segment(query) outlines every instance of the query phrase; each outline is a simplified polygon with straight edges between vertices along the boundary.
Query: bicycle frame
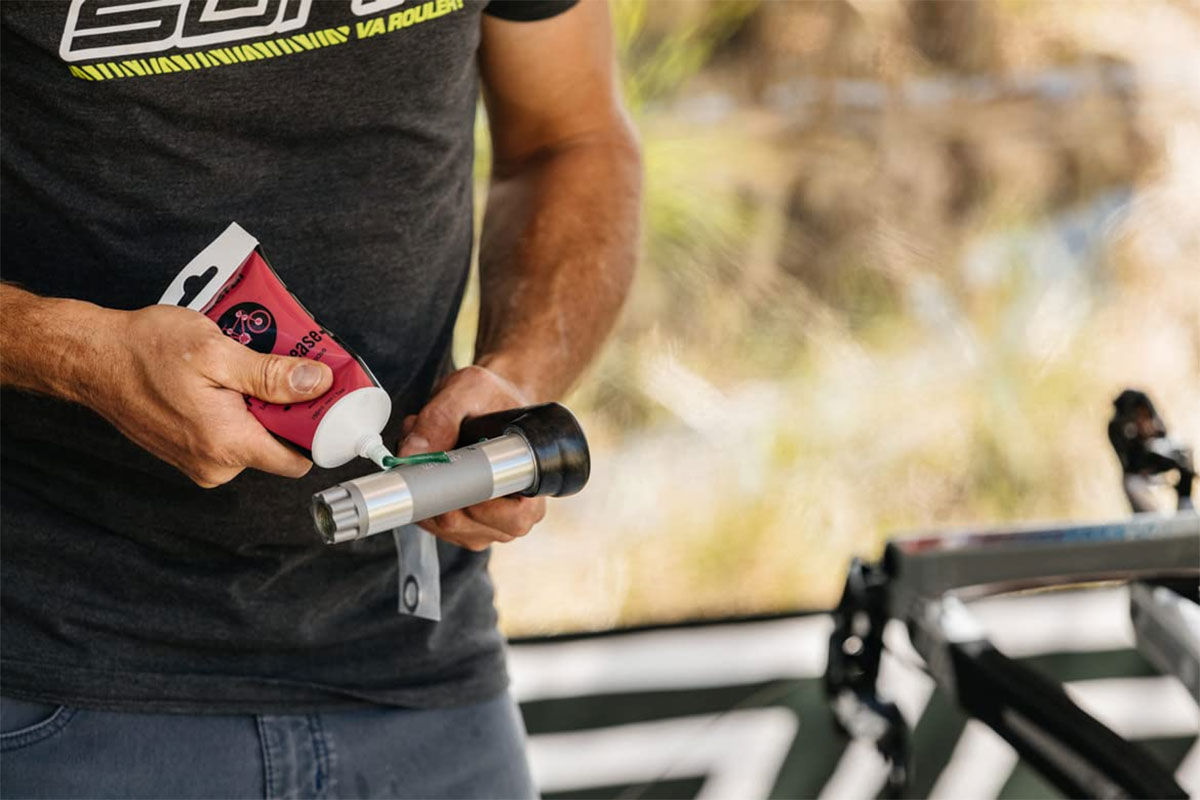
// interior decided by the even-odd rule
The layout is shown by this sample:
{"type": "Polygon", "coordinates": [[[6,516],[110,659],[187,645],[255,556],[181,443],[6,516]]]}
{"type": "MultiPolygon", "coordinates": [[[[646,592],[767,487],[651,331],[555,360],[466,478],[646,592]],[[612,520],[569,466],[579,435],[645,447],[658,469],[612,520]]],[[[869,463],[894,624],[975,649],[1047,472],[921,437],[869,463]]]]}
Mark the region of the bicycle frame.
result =
{"type": "Polygon", "coordinates": [[[972,715],[989,725],[1068,796],[1186,797],[1174,779],[1133,744],[1126,742],[1074,704],[1058,685],[997,651],[962,603],[959,596],[975,597],[1036,587],[1169,576],[1200,577],[1200,517],[1190,512],[1170,517],[1145,514],[1131,520],[1097,525],[1062,525],[957,533],[889,542],[879,565],[855,561],[835,616],[825,683],[840,725],[849,733],[873,731],[877,746],[893,768],[888,782],[896,792],[907,778],[906,730],[897,709],[878,695],[876,688],[884,624],[890,617],[903,620],[937,684],[972,715]]]}
{"type": "Polygon", "coordinates": [[[970,715],[987,724],[1067,796],[1187,797],[1172,775],[1136,745],[1122,739],[1073,703],[1061,686],[997,651],[960,599],[1034,588],[1117,580],[1131,582],[1131,610],[1139,646],[1162,671],[1175,674],[1200,698],[1200,612],[1176,591],[1144,582],[1183,579],[1192,587],[1200,576],[1200,521],[1189,499],[1193,476],[1190,451],[1166,439],[1165,427],[1143,394],[1126,392],[1117,401],[1118,412],[1108,431],[1124,467],[1124,486],[1135,511],[1144,511],[1151,493],[1144,491],[1148,478],[1171,469],[1177,471],[1178,514],[1137,513],[1131,519],[1097,524],[1057,524],[942,533],[890,541],[879,564],[853,561],[835,617],[824,684],[838,723],[849,735],[872,739],[891,767],[887,785],[898,794],[907,782],[907,727],[896,706],[878,695],[877,686],[885,623],[893,617],[906,622],[914,646],[925,660],[936,683],[970,715]],[[1140,414],[1137,427],[1121,416],[1123,404],[1140,414]]]}
{"type": "Polygon", "coordinates": [[[919,599],[965,590],[973,597],[1048,586],[1101,581],[1187,576],[1197,574],[1196,564],[1200,564],[1200,519],[1193,513],[1179,515],[1140,514],[1128,520],[1096,524],[1061,524],[1042,527],[1026,526],[985,531],[965,531],[888,542],[882,562],[888,577],[888,606],[897,617],[911,614],[910,606],[919,599]]]}

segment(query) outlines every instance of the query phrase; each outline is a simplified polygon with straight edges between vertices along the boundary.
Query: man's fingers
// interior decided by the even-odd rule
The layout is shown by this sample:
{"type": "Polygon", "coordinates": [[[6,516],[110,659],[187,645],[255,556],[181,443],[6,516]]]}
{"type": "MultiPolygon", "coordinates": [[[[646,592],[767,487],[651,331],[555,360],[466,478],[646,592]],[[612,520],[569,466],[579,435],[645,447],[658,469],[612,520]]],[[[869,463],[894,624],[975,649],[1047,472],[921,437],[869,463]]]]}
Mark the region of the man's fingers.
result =
{"type": "Polygon", "coordinates": [[[284,404],[310,400],[323,394],[332,384],[332,372],[327,365],[310,359],[261,354],[226,339],[230,343],[222,351],[223,366],[218,372],[218,381],[226,387],[267,402],[284,404]]]}
{"type": "MultiPolygon", "coordinates": [[[[403,438],[399,447],[399,455],[404,456],[451,448],[456,444],[463,419],[490,411],[521,405],[523,398],[515,386],[483,367],[467,367],[443,379],[431,400],[415,418],[406,418],[402,426],[403,438]]],[[[488,543],[509,541],[527,533],[545,514],[545,499],[512,497],[497,499],[439,516],[421,523],[421,527],[447,541],[475,550],[484,548],[488,543]]]]}
{"type": "Polygon", "coordinates": [[[399,451],[401,456],[453,448],[458,439],[459,428],[464,418],[528,403],[516,386],[485,367],[472,365],[450,374],[437,383],[433,398],[420,412],[409,431],[407,419],[399,451]]]}
{"type": "Polygon", "coordinates": [[[475,522],[513,537],[519,537],[528,533],[545,515],[545,498],[509,497],[501,497],[463,509],[465,514],[475,522]]]}
{"type": "Polygon", "coordinates": [[[420,527],[440,538],[476,552],[481,551],[491,544],[509,542],[516,537],[472,519],[460,510],[443,514],[419,523],[420,527]]]}
{"type": "Polygon", "coordinates": [[[303,477],[312,467],[313,463],[277,440],[265,429],[255,423],[259,432],[246,435],[246,447],[242,459],[246,466],[283,477],[294,478],[303,477]]]}

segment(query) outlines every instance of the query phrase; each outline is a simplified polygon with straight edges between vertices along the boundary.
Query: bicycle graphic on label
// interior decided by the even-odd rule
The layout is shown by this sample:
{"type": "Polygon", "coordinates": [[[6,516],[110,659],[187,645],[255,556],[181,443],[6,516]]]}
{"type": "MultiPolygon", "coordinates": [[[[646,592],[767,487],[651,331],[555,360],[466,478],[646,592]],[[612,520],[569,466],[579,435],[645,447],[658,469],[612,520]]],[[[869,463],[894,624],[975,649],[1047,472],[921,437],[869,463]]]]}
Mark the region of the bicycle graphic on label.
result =
{"type": "Polygon", "coordinates": [[[270,311],[260,304],[252,302],[245,302],[236,305],[225,311],[217,322],[223,334],[232,339],[261,353],[271,353],[276,337],[275,321],[270,311]]]}

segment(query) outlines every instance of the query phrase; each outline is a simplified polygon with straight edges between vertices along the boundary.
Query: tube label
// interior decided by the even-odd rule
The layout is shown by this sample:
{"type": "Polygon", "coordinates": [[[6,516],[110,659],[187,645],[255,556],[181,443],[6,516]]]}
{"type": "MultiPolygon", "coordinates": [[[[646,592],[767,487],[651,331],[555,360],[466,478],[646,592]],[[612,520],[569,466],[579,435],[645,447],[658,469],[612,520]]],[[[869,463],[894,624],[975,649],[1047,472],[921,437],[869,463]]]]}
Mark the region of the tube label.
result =
{"type": "Polygon", "coordinates": [[[310,452],[314,436],[321,421],[335,404],[355,390],[379,385],[363,362],[309,313],[284,285],[263,256],[256,239],[234,223],[181,271],[158,302],[186,307],[204,314],[216,323],[224,335],[260,353],[309,358],[326,363],[333,371],[333,384],[326,393],[307,403],[280,405],[245,396],[248,409],[268,430],[310,452]]]}

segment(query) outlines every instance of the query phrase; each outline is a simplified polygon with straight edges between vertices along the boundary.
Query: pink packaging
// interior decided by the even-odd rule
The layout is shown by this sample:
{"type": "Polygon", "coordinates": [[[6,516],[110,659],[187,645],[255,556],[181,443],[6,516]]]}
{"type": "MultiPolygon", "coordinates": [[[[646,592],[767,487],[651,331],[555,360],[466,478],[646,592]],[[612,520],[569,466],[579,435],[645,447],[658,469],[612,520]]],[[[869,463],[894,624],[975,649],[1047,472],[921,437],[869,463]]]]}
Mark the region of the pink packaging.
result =
{"type": "Polygon", "coordinates": [[[159,303],[187,307],[213,319],[225,335],[258,352],[309,358],[326,363],[333,371],[333,386],[323,395],[306,403],[279,405],[248,397],[246,403],[252,414],[270,431],[308,452],[316,466],[337,467],[360,455],[378,462],[387,453],[379,435],[391,413],[391,401],[362,360],[317,321],[288,290],[266,260],[256,239],[234,223],[185,267],[160,298],[159,303]]]}

